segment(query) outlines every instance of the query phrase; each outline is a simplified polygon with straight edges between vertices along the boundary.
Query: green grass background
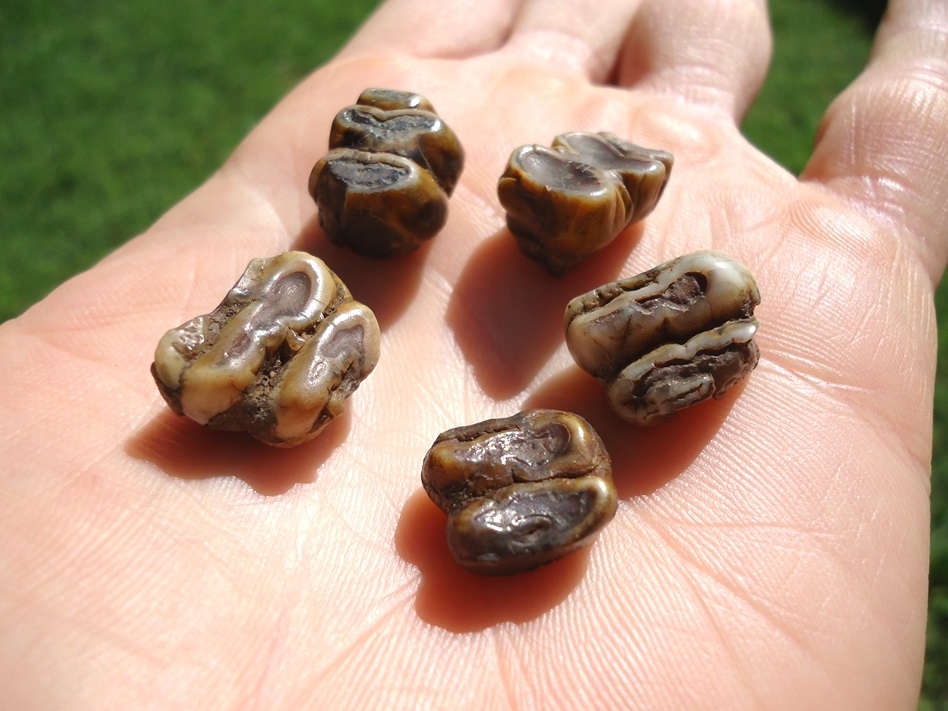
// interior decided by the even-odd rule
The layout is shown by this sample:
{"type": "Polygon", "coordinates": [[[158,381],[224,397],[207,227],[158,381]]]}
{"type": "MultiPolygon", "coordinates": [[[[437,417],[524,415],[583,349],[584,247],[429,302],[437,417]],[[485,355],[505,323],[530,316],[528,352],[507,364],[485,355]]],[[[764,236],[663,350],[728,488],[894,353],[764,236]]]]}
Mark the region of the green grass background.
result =
{"type": "MultiPolygon", "coordinates": [[[[0,321],[14,317],[60,283],[142,230],[213,171],[268,108],[308,71],[332,56],[370,10],[377,0],[288,0],[264,4],[251,0],[217,0],[213,3],[85,0],[0,0],[0,321]]],[[[769,78],[743,127],[750,140],[795,173],[804,165],[820,115],[834,96],[856,75],[867,57],[873,29],[882,11],[882,0],[770,0],[776,50],[769,78]]],[[[936,296],[939,318],[938,380],[935,401],[929,629],[921,710],[948,710],[948,339],[948,287],[943,286],[936,296]]]]}

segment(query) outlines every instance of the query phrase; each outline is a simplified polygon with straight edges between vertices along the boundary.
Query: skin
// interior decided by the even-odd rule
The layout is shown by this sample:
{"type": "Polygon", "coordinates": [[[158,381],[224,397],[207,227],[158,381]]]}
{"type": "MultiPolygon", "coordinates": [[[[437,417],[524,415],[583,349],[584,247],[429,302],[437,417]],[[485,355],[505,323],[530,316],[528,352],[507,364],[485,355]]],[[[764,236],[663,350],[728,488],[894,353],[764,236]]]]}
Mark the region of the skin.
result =
{"type": "Polygon", "coordinates": [[[925,627],[932,400],[935,360],[933,291],[946,265],[948,174],[941,156],[948,154],[948,11],[942,0],[893,0],[865,73],[829,107],[808,166],[798,180],[748,145],[735,126],[761,82],[770,46],[764,0],[482,0],[472,13],[470,3],[389,0],[341,53],[280,104],[215,175],[150,229],[0,331],[0,698],[17,709],[305,708],[910,709],[917,704],[925,627]],[[207,432],[167,411],[147,370],[162,332],[214,307],[251,259],[301,247],[328,261],[359,299],[376,310],[383,332],[380,365],[350,400],[349,412],[309,445],[281,452],[237,434],[207,432]],[[538,406],[574,410],[596,426],[613,458],[620,511],[591,548],[538,571],[507,579],[480,578],[453,566],[443,539],[444,517],[419,489],[420,462],[435,436],[445,429],[538,406]],[[573,364],[562,341],[562,312],[570,297],[696,249],[719,249],[748,264],[758,279],[761,363],[742,389],[649,431],[629,427],[609,412],[601,387],[573,364]],[[462,140],[468,159],[444,231],[419,253],[375,263],[326,244],[305,185],[335,112],[367,86],[405,88],[425,94],[462,140]],[[605,130],[676,155],[666,194],[651,217],[558,281],[521,256],[505,229],[494,186],[512,148],[574,130],[605,130]]]}

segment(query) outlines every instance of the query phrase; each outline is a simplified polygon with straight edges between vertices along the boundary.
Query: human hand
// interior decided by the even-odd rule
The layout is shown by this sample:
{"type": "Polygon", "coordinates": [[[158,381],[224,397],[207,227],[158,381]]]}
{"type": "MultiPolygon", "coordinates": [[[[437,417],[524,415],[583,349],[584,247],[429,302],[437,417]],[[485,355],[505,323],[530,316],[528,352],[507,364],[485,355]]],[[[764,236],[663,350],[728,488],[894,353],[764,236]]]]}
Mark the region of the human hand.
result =
{"type": "Polygon", "coordinates": [[[0,330],[3,465],[0,478],[0,697],[12,708],[500,708],[914,709],[922,663],[927,566],[928,490],[935,332],[931,293],[945,266],[946,143],[946,8],[935,0],[894,0],[868,70],[832,107],[800,181],[778,167],[743,140],[736,124],[762,79],[769,43],[762,0],[522,0],[483,0],[473,12],[467,3],[390,0],[334,61],[311,76],[261,124],[219,172],[148,231],[0,330]],[[162,332],[214,307],[251,259],[301,247],[323,258],[377,315],[383,329],[382,360],[348,404],[350,412],[305,447],[277,451],[241,435],[209,432],[168,412],[147,370],[162,332]],[[478,578],[453,564],[443,539],[444,516],[420,493],[419,470],[425,451],[440,431],[537,405],[573,410],[595,425],[613,456],[620,512],[591,548],[540,570],[507,579],[478,578]],[[608,411],[601,387],[573,364],[563,344],[562,312],[571,296],[704,247],[722,250],[746,263],[758,278],[761,363],[740,393],[700,406],[653,430],[631,428],[608,411]],[[468,160],[443,232],[419,252],[390,262],[372,262],[327,244],[305,185],[337,111],[368,85],[405,89],[426,95],[463,141],[468,160]],[[676,155],[675,168],[662,202],[648,219],[558,281],[520,255],[507,231],[494,191],[511,149],[571,130],[605,130],[676,155]]]}

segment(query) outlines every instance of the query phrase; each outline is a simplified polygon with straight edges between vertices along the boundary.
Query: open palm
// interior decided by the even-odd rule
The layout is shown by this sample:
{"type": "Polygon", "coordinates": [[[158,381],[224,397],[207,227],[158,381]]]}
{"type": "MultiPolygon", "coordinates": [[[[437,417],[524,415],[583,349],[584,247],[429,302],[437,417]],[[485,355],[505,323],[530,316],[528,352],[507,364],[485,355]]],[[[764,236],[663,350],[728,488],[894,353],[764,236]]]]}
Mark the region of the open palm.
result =
{"type": "Polygon", "coordinates": [[[830,109],[806,173],[798,181],[749,145],[735,125],[761,81],[770,45],[764,0],[483,0],[477,3],[389,0],[335,60],[312,75],[265,119],[220,171],[149,230],[0,331],[0,453],[0,696],[10,708],[384,708],[913,709],[920,679],[925,618],[930,440],[935,334],[931,293],[944,268],[948,84],[945,5],[926,0],[893,0],[868,70],[830,109]],[[250,259],[305,248],[325,260],[376,314],[383,330],[381,363],[349,401],[348,413],[307,446],[279,451],[237,434],[206,431],[168,411],[148,373],[155,345],[165,330],[215,307],[250,259]],[[444,517],[420,490],[420,462],[435,436],[444,429],[537,406],[575,410],[597,427],[612,455],[621,506],[592,548],[532,573],[503,579],[479,578],[452,563],[443,535],[444,517]],[[573,364],[563,342],[562,313],[570,297],[684,253],[707,247],[727,252],[752,268],[761,289],[760,365],[743,388],[651,430],[633,428],[608,411],[602,387],[573,364]],[[331,246],[321,234],[306,184],[335,113],[370,85],[425,94],[462,140],[468,159],[443,232],[417,253],[374,262],[331,246]],[[520,255],[505,226],[495,187],[512,148],[573,130],[606,131],[676,155],[675,168],[662,202],[647,220],[559,280],[520,255]]]}

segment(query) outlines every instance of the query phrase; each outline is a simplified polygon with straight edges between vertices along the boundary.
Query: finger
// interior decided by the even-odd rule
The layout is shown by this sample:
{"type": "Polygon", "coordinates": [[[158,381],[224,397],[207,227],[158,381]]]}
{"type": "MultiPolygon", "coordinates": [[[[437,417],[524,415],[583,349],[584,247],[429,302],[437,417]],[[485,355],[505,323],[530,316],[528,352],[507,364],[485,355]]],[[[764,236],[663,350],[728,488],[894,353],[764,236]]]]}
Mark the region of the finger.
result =
{"type": "Polygon", "coordinates": [[[868,67],[830,107],[819,130],[813,155],[800,178],[824,183],[882,219],[896,236],[908,230],[908,246],[917,251],[933,281],[939,280],[948,256],[948,174],[944,158],[948,152],[948,5],[944,0],[892,0],[877,36],[868,67]]]}
{"type": "Polygon", "coordinates": [[[687,0],[645,0],[624,42],[617,83],[659,93],[681,96],[690,102],[722,109],[736,119],[743,116],[764,79],[771,51],[771,37],[765,0],[706,0],[702,2],[687,0]]]}
{"type": "Polygon", "coordinates": [[[430,0],[390,0],[381,5],[340,53],[341,58],[349,55],[399,52],[420,57],[464,58],[493,50],[500,46],[506,38],[521,0],[445,0],[437,3],[430,0]]]}
{"type": "Polygon", "coordinates": [[[641,0],[528,0],[520,9],[505,50],[553,65],[559,69],[574,69],[584,73],[594,82],[602,82],[612,75],[616,64],[616,58],[624,36],[641,0]]]}

